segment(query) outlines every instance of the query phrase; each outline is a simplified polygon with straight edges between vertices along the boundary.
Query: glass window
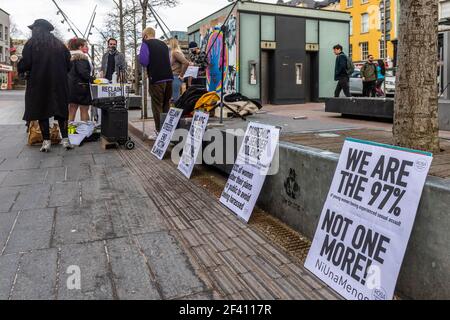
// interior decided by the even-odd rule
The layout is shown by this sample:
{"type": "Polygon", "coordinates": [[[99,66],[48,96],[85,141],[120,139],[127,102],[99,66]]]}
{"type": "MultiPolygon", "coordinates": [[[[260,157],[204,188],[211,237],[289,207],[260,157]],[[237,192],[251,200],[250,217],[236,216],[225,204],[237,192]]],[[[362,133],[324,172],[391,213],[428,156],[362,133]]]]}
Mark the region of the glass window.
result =
{"type": "Polygon", "coordinates": [[[385,46],[385,41],[381,40],[379,42],[379,55],[380,59],[384,59],[386,58],[385,53],[386,53],[385,46]]]}
{"type": "Polygon", "coordinates": [[[350,17],[350,35],[353,35],[353,17],[350,17]]]}
{"type": "Polygon", "coordinates": [[[273,16],[261,16],[261,40],[264,41],[275,41],[275,17],[273,16]]]}
{"type": "Polygon", "coordinates": [[[5,27],[5,40],[7,41],[9,38],[9,32],[8,27],[5,27]]]}
{"type": "Polygon", "coordinates": [[[0,40],[3,40],[3,26],[4,25],[0,24],[0,40]]]}
{"type": "Polygon", "coordinates": [[[352,7],[353,5],[353,0],[347,0],[347,7],[352,7]]]}
{"type": "Polygon", "coordinates": [[[360,44],[361,50],[361,58],[362,60],[366,60],[368,59],[369,51],[369,46],[368,42],[363,42],[360,44]]]}
{"type": "Polygon", "coordinates": [[[353,46],[351,43],[349,46],[349,51],[348,55],[350,59],[353,59],[353,46]]]}
{"type": "Polygon", "coordinates": [[[361,15],[361,33],[368,33],[369,31],[369,14],[367,13],[365,13],[361,15]]]}

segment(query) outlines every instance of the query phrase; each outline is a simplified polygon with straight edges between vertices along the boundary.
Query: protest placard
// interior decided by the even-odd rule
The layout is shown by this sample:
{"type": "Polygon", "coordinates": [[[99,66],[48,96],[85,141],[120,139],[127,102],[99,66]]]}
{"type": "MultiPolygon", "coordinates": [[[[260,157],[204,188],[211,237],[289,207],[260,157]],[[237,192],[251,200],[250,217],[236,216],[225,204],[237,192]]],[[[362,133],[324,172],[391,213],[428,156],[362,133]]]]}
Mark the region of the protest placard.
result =
{"type": "Polygon", "coordinates": [[[269,171],[279,140],[280,129],[272,126],[256,123],[249,123],[241,148],[234,166],[221,197],[220,202],[236,214],[247,223],[250,218],[263,186],[266,177],[269,171]]]}
{"type": "Polygon", "coordinates": [[[183,113],[183,109],[174,108],[170,108],[170,109],[167,115],[164,123],[152,149],[151,153],[161,160],[163,159],[175,131],[177,127],[181,117],[183,113]]]}
{"type": "Polygon", "coordinates": [[[197,158],[202,147],[203,139],[205,133],[209,118],[209,114],[199,111],[197,111],[194,115],[190,129],[183,149],[183,153],[180,162],[178,166],[178,170],[184,174],[189,180],[191,176],[197,159],[197,158]]]}
{"type": "Polygon", "coordinates": [[[360,140],[346,139],[337,168],[319,223],[313,243],[304,266],[346,299],[359,300],[389,300],[393,297],[398,276],[410,236],[426,178],[432,162],[432,154],[389,146],[360,140]]]}

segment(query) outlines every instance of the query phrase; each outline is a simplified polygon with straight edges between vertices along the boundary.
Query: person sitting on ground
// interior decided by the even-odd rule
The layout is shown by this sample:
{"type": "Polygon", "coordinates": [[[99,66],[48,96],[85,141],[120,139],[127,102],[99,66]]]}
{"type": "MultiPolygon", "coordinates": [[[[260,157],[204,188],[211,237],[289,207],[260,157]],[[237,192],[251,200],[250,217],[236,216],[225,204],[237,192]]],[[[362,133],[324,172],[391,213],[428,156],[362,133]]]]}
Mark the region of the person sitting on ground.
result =
{"type": "Polygon", "coordinates": [[[68,45],[71,55],[72,66],[69,75],[69,122],[74,122],[79,107],[81,115],[81,121],[86,122],[90,120],[89,111],[89,106],[92,102],[90,89],[90,85],[93,80],[92,74],[93,74],[92,65],[87,55],[89,49],[86,40],[77,38],[70,40],[68,45]]]}
{"type": "Polygon", "coordinates": [[[38,19],[29,27],[32,31],[32,35],[25,45],[22,54],[22,58],[18,64],[18,72],[22,74],[28,73],[25,100],[25,113],[23,119],[26,121],[39,121],[39,125],[43,136],[43,144],[40,150],[42,152],[49,152],[51,148],[50,129],[50,123],[49,119],[53,117],[58,121],[62,137],[62,144],[65,149],[72,149],[68,136],[68,74],[71,65],[70,61],[71,57],[70,53],[66,46],[51,33],[55,27],[45,19],[38,19]]]}

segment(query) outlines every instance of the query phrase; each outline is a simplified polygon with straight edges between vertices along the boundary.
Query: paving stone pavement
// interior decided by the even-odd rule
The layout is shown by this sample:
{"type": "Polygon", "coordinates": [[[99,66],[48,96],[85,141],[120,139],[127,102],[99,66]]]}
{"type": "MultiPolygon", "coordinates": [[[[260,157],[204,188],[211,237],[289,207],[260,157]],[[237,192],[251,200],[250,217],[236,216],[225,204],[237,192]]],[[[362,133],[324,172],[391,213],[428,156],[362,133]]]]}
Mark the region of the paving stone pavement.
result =
{"type": "Polygon", "coordinates": [[[39,147],[27,147],[24,125],[6,125],[0,124],[0,299],[39,299],[43,300],[64,299],[325,299],[340,299],[285,252],[267,239],[250,225],[245,225],[220,204],[214,196],[184,178],[170,161],[159,161],[150,154],[150,147],[138,142],[136,151],[103,150],[99,143],[91,143],[68,153],[56,145],[49,154],[39,153],[39,147]],[[70,288],[74,267],[81,271],[81,290],[70,288]]]}

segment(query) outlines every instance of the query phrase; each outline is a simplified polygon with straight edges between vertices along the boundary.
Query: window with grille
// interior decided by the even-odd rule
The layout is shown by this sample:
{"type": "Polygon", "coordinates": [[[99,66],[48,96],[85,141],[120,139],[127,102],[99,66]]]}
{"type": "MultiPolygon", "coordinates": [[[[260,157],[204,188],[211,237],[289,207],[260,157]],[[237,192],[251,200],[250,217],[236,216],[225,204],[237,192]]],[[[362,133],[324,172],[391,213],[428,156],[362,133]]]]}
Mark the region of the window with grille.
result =
{"type": "Polygon", "coordinates": [[[360,42],[361,54],[361,58],[362,60],[366,60],[368,59],[369,51],[369,46],[368,42],[362,42],[361,44],[360,42]]]}

